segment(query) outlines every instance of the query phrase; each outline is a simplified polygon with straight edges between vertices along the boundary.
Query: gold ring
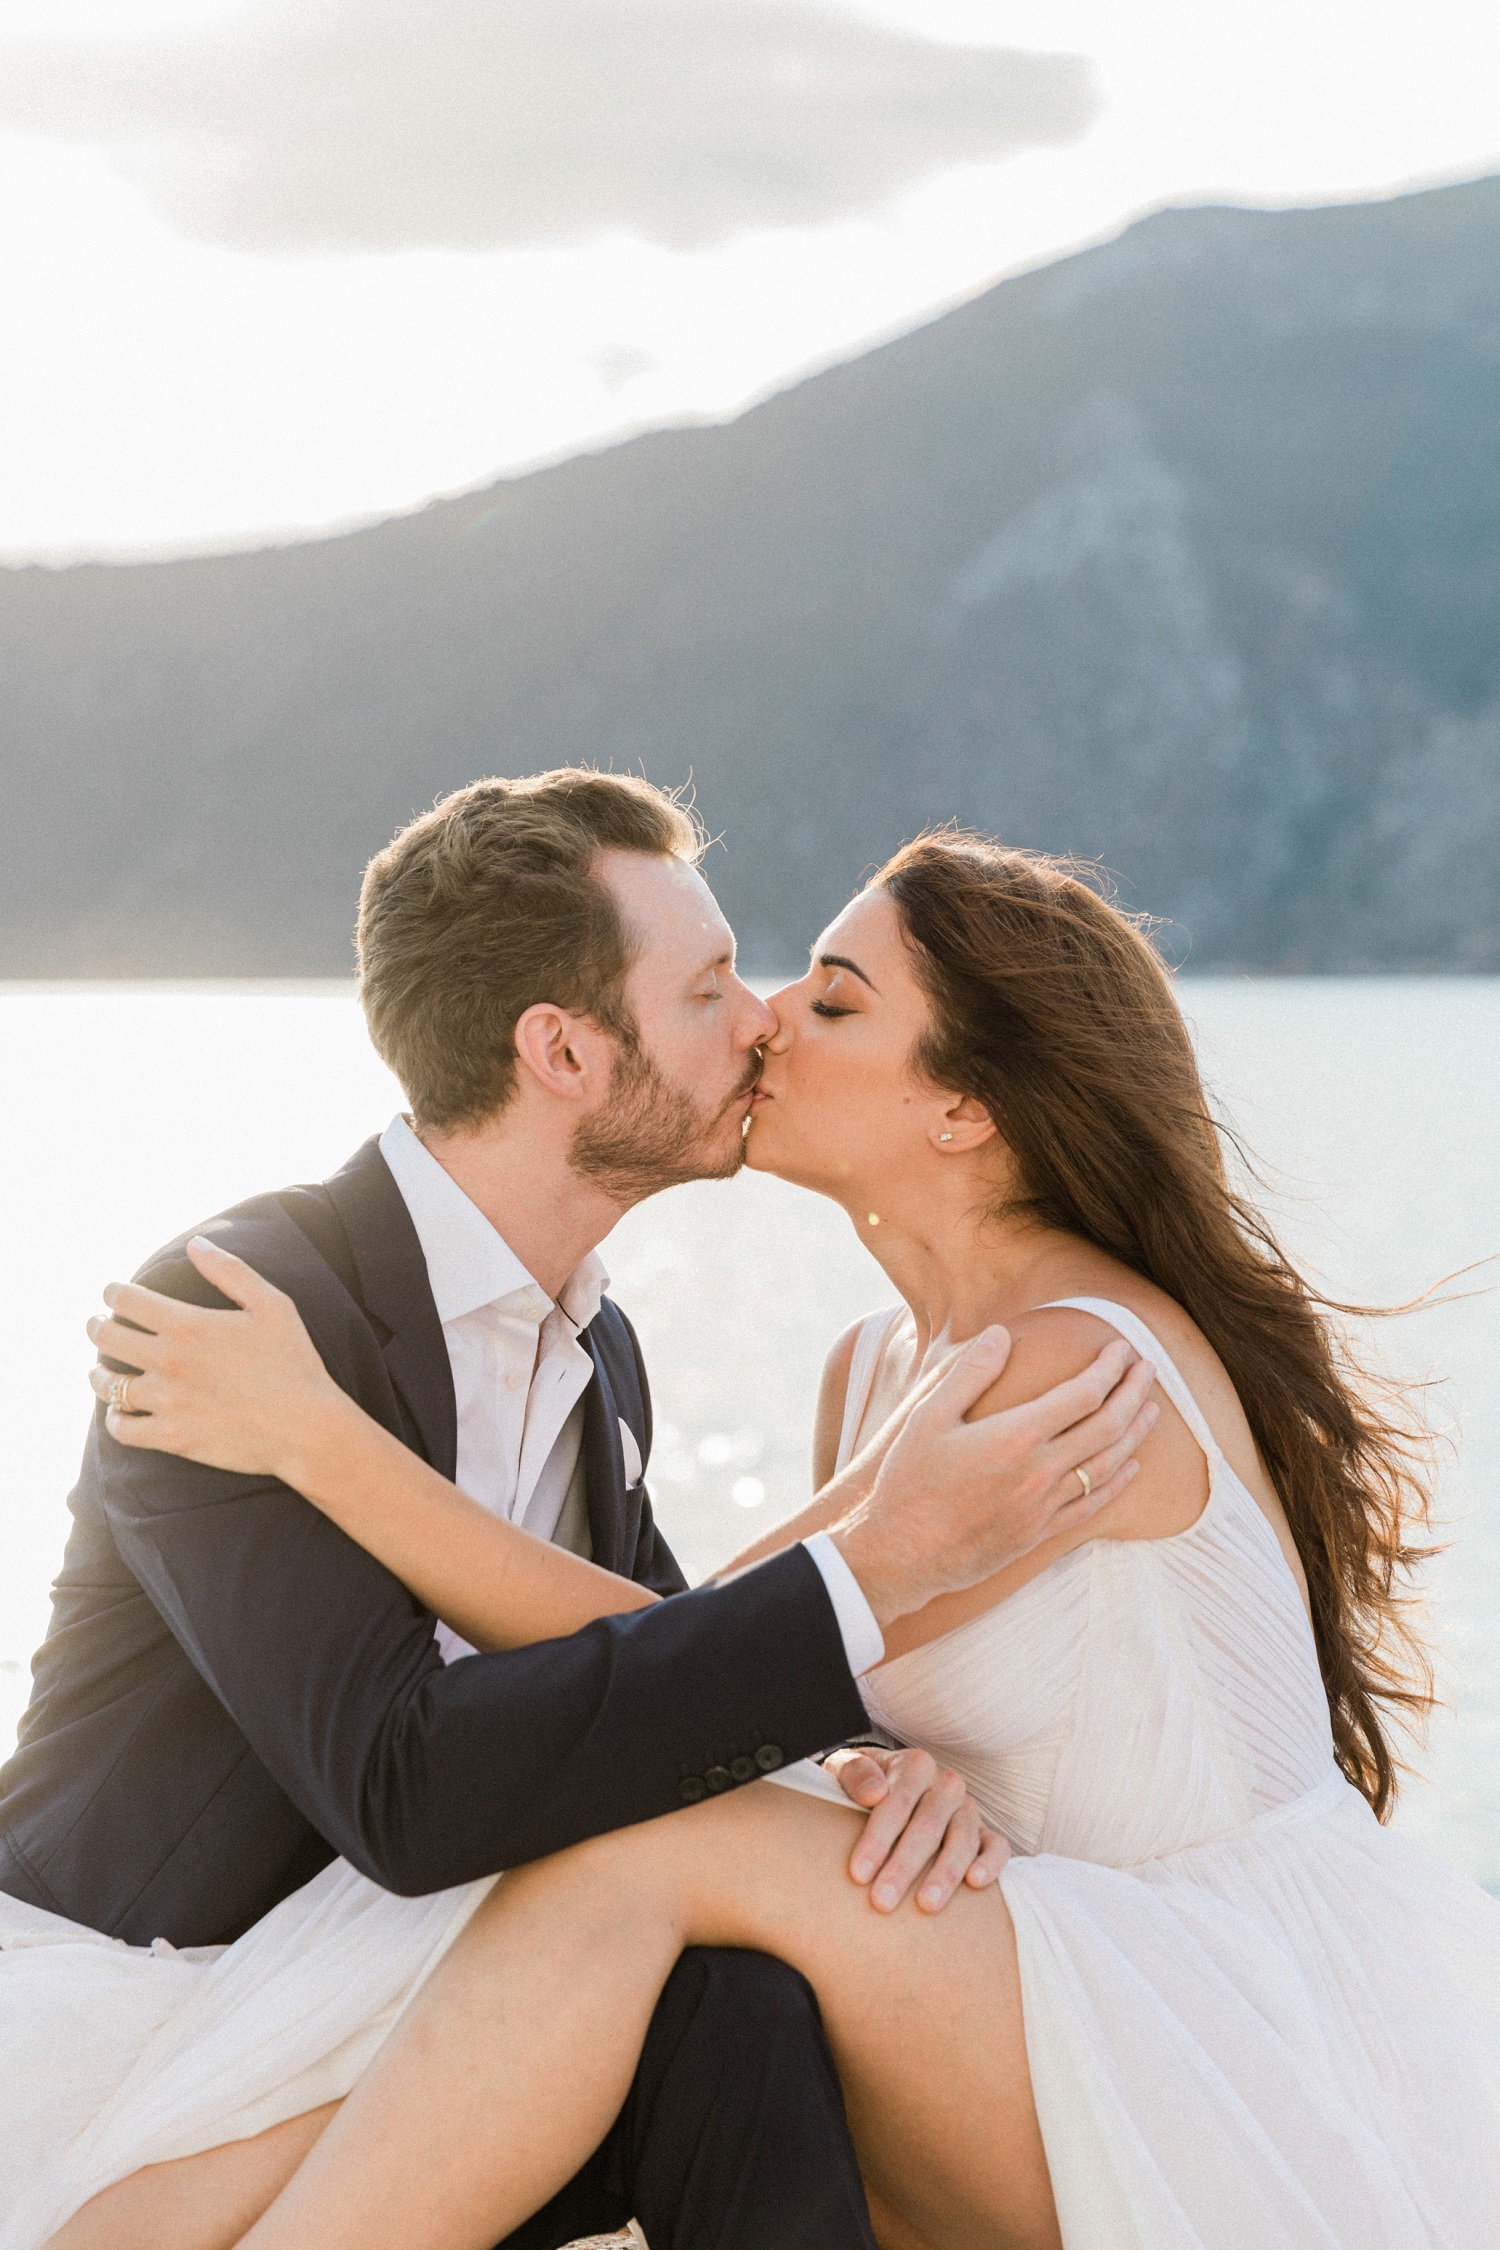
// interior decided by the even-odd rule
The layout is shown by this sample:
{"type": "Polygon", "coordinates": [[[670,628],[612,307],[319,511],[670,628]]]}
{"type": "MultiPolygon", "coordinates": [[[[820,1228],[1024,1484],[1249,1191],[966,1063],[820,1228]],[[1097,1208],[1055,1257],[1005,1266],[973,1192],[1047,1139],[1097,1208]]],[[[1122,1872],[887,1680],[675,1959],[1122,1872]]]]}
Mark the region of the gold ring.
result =
{"type": "Polygon", "coordinates": [[[1076,1467],[1075,1473],[1079,1480],[1082,1489],[1081,1497],[1086,1500],[1091,1496],[1091,1481],[1085,1469],[1081,1465],[1076,1467]]]}
{"type": "Polygon", "coordinates": [[[117,1376],[111,1385],[108,1397],[110,1410],[129,1414],[132,1410],[129,1404],[129,1394],[130,1384],[133,1378],[129,1376],[117,1376]]]}

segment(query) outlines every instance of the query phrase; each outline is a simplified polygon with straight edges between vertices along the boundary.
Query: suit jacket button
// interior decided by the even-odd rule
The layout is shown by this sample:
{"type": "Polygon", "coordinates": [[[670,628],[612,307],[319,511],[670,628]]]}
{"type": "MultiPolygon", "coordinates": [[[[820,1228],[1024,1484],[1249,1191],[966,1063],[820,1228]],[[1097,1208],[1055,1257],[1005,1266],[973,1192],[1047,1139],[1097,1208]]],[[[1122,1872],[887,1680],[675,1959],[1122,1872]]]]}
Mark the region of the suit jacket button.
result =
{"type": "Polygon", "coordinates": [[[768,1774],[780,1768],[785,1763],[784,1752],[780,1746],[773,1744],[764,1744],[755,1752],[755,1764],[761,1773],[768,1774]]]}
{"type": "Polygon", "coordinates": [[[755,1760],[749,1756],[741,1755],[731,1760],[728,1770],[733,1781],[738,1784],[746,1783],[755,1779],[758,1771],[755,1760]]]}
{"type": "Polygon", "coordinates": [[[695,1804],[703,1800],[708,1792],[707,1785],[703,1779],[695,1775],[683,1777],[679,1784],[679,1797],[685,1804],[695,1804]]]}
{"type": "Polygon", "coordinates": [[[731,1787],[731,1775],[723,1765],[715,1765],[707,1768],[703,1778],[708,1790],[715,1793],[719,1793],[731,1787]]]}

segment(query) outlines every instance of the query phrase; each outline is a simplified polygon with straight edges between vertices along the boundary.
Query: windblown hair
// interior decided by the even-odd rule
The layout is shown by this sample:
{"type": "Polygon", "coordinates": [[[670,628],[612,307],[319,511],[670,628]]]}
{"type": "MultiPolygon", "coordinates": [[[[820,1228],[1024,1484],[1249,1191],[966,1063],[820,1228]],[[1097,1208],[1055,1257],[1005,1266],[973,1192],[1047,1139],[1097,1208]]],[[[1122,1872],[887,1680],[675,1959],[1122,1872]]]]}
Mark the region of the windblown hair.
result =
{"type": "Polygon", "coordinates": [[[1307,1575],[1314,1632],[1339,1765],[1383,1819],[1393,1807],[1400,1764],[1387,1735],[1392,1718],[1418,1725],[1433,1702],[1430,1667],[1412,1624],[1408,1572],[1432,1550],[1412,1542],[1428,1520],[1431,1496],[1424,1428],[1395,1385],[1372,1376],[1353,1358],[1341,1317],[1361,1310],[1322,1297],[1295,1271],[1260,1212],[1229,1181],[1223,1144],[1163,962],[1143,929],[1092,887],[1092,870],[950,830],[925,834],[903,848],[873,879],[895,902],[932,1006],[932,1023],[912,1060],[928,1080],[980,1100],[1011,1150],[1019,1172],[1019,1208],[1098,1247],[1167,1292],[1189,1313],[1226,1368],[1284,1508],[1307,1575]]]}
{"type": "Polygon", "coordinates": [[[703,836],[684,804],[642,779],[566,767],[524,779],[480,779],[446,797],[400,833],[367,867],[361,892],[357,937],[361,998],[374,1046],[405,1089],[417,1125],[447,1128],[481,1119],[503,1106],[515,1088],[515,1024],[529,1007],[548,1001],[628,1038],[634,1029],[623,993],[632,947],[611,892],[592,870],[598,853],[611,848],[698,860],[703,836]]]}

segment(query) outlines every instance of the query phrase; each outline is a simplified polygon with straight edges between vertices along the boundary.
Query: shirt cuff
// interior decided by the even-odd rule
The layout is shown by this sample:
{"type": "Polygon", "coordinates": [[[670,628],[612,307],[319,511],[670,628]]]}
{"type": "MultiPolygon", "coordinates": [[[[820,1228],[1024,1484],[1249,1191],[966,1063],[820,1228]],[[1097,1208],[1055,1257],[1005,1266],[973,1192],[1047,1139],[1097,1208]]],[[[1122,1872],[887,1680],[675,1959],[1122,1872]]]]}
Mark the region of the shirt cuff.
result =
{"type": "Polygon", "coordinates": [[[818,1532],[802,1542],[823,1580],[839,1627],[850,1672],[857,1679],[883,1661],[885,1650],[883,1633],[853,1571],[827,1532],[818,1532]]]}

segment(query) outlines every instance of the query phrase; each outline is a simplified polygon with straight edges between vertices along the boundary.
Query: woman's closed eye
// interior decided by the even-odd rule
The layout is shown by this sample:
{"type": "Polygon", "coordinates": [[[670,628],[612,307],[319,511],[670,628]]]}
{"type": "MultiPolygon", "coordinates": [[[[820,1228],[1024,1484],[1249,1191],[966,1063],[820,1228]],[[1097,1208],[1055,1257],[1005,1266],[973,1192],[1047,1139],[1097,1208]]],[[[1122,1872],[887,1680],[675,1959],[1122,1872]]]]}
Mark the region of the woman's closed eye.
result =
{"type": "Polygon", "coordinates": [[[810,1012],[826,1019],[835,1019],[851,1015],[856,1012],[852,1009],[835,1006],[820,1000],[816,1000],[810,1003],[810,1012]]]}

